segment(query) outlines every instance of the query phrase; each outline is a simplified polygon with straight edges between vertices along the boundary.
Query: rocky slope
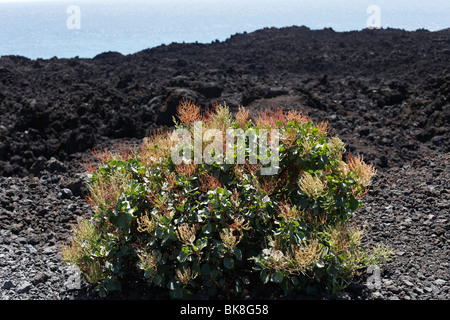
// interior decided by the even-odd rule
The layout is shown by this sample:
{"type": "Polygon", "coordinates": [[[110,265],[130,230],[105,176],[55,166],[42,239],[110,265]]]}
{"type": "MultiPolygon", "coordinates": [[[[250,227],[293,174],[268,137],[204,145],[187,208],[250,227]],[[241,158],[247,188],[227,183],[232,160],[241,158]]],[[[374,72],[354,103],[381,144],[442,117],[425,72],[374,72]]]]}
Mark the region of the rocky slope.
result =
{"type": "MultiPolygon", "coordinates": [[[[157,127],[170,125],[178,101],[185,97],[196,100],[204,109],[214,101],[226,102],[233,110],[242,104],[254,112],[274,105],[302,109],[316,121],[328,120],[331,131],[345,141],[349,151],[364,154],[365,160],[375,164],[379,172],[362,208],[355,217],[355,221],[366,226],[366,243],[384,242],[397,250],[396,258],[382,267],[381,285],[374,288],[366,287],[368,274],[361,275],[361,282],[350,286],[341,299],[449,299],[449,205],[450,95],[450,30],[408,32],[394,29],[338,33],[330,29],[313,31],[303,26],[279,29],[266,29],[248,34],[237,34],[225,41],[208,44],[171,44],[124,56],[118,53],[103,53],[92,59],[70,59],[30,60],[24,57],[8,56],[0,58],[0,224],[0,299],[90,299],[96,296],[83,282],[81,289],[72,289],[78,275],[61,261],[57,248],[70,234],[71,223],[79,216],[90,213],[82,194],[87,193],[82,160],[93,146],[108,145],[119,139],[138,141],[157,127]]],[[[123,298],[155,297],[155,293],[143,290],[137,283],[123,294],[123,298]]]]}

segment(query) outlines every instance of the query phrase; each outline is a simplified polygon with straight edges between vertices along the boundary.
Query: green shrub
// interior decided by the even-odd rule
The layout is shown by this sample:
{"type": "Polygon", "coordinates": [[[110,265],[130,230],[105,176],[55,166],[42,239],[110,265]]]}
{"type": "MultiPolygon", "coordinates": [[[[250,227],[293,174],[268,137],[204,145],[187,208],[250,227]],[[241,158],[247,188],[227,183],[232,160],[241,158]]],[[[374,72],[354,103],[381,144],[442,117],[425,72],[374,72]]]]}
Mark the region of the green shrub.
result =
{"type": "Polygon", "coordinates": [[[252,163],[246,158],[244,163],[174,163],[170,148],[176,146],[169,131],[158,131],[133,152],[110,152],[98,153],[100,162],[92,173],[89,201],[95,213],[75,226],[72,242],[63,246],[63,258],[79,267],[87,280],[97,284],[97,288],[102,296],[113,290],[120,289],[121,283],[130,277],[142,277],[152,286],[167,288],[172,298],[185,298],[202,288],[209,290],[212,296],[219,294],[229,297],[239,297],[258,281],[262,287],[270,282],[278,284],[287,293],[294,289],[321,294],[332,294],[346,287],[352,280],[357,271],[377,261],[377,257],[368,253],[361,245],[362,231],[350,223],[351,216],[362,205],[361,196],[366,192],[375,170],[361,158],[347,155],[344,162],[345,145],[338,137],[328,137],[325,123],[316,125],[307,117],[295,111],[284,112],[278,109],[261,113],[251,120],[243,107],[233,118],[225,104],[203,115],[198,107],[189,101],[183,101],[179,108],[177,128],[185,128],[193,136],[195,121],[201,120],[202,129],[214,128],[221,130],[225,138],[225,128],[250,130],[275,129],[279,131],[278,170],[274,175],[262,175],[262,162],[252,163]]]}

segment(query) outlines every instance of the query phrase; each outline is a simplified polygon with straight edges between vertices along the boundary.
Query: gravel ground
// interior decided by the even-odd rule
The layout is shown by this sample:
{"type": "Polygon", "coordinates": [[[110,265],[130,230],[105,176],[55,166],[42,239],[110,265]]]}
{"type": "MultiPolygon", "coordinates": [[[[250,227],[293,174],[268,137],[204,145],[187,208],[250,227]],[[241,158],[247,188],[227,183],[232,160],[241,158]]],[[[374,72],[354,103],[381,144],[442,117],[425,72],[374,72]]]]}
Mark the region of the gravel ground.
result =
{"type": "Polygon", "coordinates": [[[18,299],[22,300],[35,299],[69,299],[72,295],[70,288],[77,286],[77,272],[62,261],[59,252],[59,247],[71,233],[71,225],[78,217],[91,212],[80,192],[79,186],[83,180],[82,176],[73,178],[67,173],[62,172],[67,170],[63,164],[58,162],[60,166],[57,170],[50,173],[46,170],[37,177],[18,178],[14,177],[0,177],[0,197],[1,201],[0,218],[0,299],[18,299]]]}
{"type": "MultiPolygon", "coordinates": [[[[450,155],[447,154],[378,172],[370,191],[366,196],[364,205],[355,216],[355,222],[365,227],[365,243],[369,246],[379,243],[387,244],[397,252],[395,258],[381,267],[379,278],[374,278],[377,274],[368,270],[338,298],[349,300],[371,300],[375,299],[392,300],[446,300],[450,298],[449,268],[450,174],[450,155]]],[[[98,299],[92,287],[79,279],[78,272],[62,261],[58,247],[71,235],[71,225],[77,218],[90,213],[89,207],[82,196],[85,178],[80,167],[76,168],[51,159],[43,164],[43,170],[37,177],[0,177],[0,300],[45,300],[98,299]]],[[[126,289],[124,293],[116,298],[131,299],[160,298],[165,297],[137,286],[126,289]]],[[[289,298],[304,299],[303,295],[289,298]]]]}
{"type": "Polygon", "coordinates": [[[414,162],[401,167],[379,172],[375,182],[365,201],[365,205],[354,219],[366,227],[366,241],[369,246],[378,243],[385,243],[397,252],[394,259],[382,267],[380,287],[369,291],[368,299],[445,300],[450,299],[450,246],[449,237],[450,215],[450,154],[414,162]]]}

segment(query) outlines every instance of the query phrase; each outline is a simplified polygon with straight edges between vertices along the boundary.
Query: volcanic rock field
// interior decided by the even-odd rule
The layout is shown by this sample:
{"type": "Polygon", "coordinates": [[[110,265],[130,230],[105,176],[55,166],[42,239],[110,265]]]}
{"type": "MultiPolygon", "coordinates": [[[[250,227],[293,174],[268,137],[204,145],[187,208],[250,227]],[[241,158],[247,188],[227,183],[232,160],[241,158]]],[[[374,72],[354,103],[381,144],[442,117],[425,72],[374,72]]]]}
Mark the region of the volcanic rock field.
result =
{"type": "MultiPolygon", "coordinates": [[[[336,32],[331,29],[311,30],[305,27],[269,28],[250,33],[237,34],[222,42],[216,41],[209,44],[189,43],[164,45],[126,56],[116,52],[104,52],[91,59],[84,58],[33,60],[18,56],[2,56],[0,62],[0,300],[34,300],[99,299],[91,286],[78,279],[78,273],[62,261],[59,248],[71,235],[71,226],[77,218],[92,213],[84,197],[88,192],[83,161],[94,147],[107,147],[122,142],[139,143],[147,134],[160,127],[170,127],[178,102],[185,97],[194,100],[204,109],[215,103],[226,103],[234,112],[241,104],[253,112],[276,106],[302,110],[315,121],[327,120],[332,134],[339,136],[351,153],[363,155],[366,162],[373,163],[378,171],[369,192],[363,199],[364,205],[354,216],[355,223],[365,228],[364,245],[384,243],[396,251],[394,259],[381,266],[380,281],[374,287],[368,280],[373,275],[365,272],[337,298],[348,300],[449,300],[450,293],[450,29],[433,32],[425,30],[409,31],[389,29],[336,32]]],[[[122,293],[112,297],[118,299],[166,299],[165,293],[148,289],[137,282],[126,285],[122,293]]],[[[278,290],[256,290],[249,292],[248,299],[314,299],[296,293],[285,298],[278,290]]]]}

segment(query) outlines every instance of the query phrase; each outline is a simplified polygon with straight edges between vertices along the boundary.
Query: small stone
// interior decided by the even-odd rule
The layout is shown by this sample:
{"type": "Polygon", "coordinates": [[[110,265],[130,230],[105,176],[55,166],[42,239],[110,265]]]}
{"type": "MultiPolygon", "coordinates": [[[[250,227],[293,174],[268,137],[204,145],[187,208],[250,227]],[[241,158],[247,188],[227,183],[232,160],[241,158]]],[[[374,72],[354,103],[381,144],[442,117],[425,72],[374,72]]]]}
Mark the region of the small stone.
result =
{"type": "Polygon", "coordinates": [[[4,282],[2,286],[2,289],[6,289],[6,290],[10,289],[15,285],[12,283],[13,282],[8,280],[4,282]]]}
{"type": "Polygon", "coordinates": [[[19,223],[16,223],[11,225],[11,229],[12,233],[17,234],[20,232],[23,227],[23,224],[19,223]]]}
{"type": "Polygon", "coordinates": [[[24,237],[19,237],[16,239],[16,243],[25,244],[27,243],[27,239],[24,237]]]}
{"type": "Polygon", "coordinates": [[[442,279],[438,279],[434,281],[435,284],[441,286],[439,285],[443,285],[447,282],[446,281],[442,279]]]}
{"type": "Polygon", "coordinates": [[[412,221],[412,219],[410,218],[406,218],[404,221],[405,224],[410,224],[412,221]]]}
{"type": "Polygon", "coordinates": [[[67,172],[67,170],[64,165],[63,163],[52,157],[47,163],[47,167],[49,172],[56,172],[63,173],[67,172]]]}
{"type": "Polygon", "coordinates": [[[45,254],[52,254],[56,252],[57,252],[57,248],[53,246],[48,246],[50,247],[46,247],[41,251],[45,254]]]}
{"type": "Polygon", "coordinates": [[[33,285],[35,285],[39,283],[42,283],[48,280],[49,276],[46,273],[42,272],[40,273],[38,273],[31,281],[33,285]]]}
{"type": "Polygon", "coordinates": [[[31,199],[25,199],[21,202],[25,205],[31,205],[35,202],[31,199]]]}
{"type": "Polygon", "coordinates": [[[382,281],[385,286],[389,286],[393,284],[393,281],[387,279],[383,279],[382,281]]]}
{"type": "Polygon", "coordinates": [[[30,188],[34,188],[38,186],[39,184],[39,178],[37,177],[32,177],[30,181],[29,186],[30,188]]]}
{"type": "Polygon", "coordinates": [[[387,287],[386,285],[386,290],[387,290],[394,293],[399,293],[400,291],[401,290],[397,287],[393,285],[388,285],[387,287]]]}
{"type": "Polygon", "coordinates": [[[380,292],[376,291],[372,293],[372,297],[375,299],[383,299],[383,296],[380,292]]]}
{"type": "Polygon", "coordinates": [[[25,282],[18,286],[16,292],[20,294],[22,293],[26,293],[31,289],[32,285],[30,282],[26,281],[25,282]]]}
{"type": "Polygon", "coordinates": [[[418,271],[417,276],[420,280],[424,280],[427,278],[420,272],[419,273],[418,271]]]}
{"type": "Polygon", "coordinates": [[[53,272],[54,272],[58,270],[58,267],[54,264],[52,263],[48,265],[49,269],[53,272]]]}
{"type": "Polygon", "coordinates": [[[48,213],[48,209],[44,208],[42,210],[41,208],[38,212],[39,217],[40,216],[44,216],[48,213]]]}
{"type": "Polygon", "coordinates": [[[73,195],[73,194],[71,190],[67,188],[62,188],[58,195],[58,197],[61,199],[70,199],[73,195]]]}
{"type": "Polygon", "coordinates": [[[30,172],[31,172],[36,175],[40,174],[44,169],[45,171],[45,164],[46,160],[44,157],[40,156],[37,160],[30,168],[30,172]]]}
{"type": "Polygon", "coordinates": [[[423,294],[424,293],[423,289],[419,288],[420,287],[415,287],[414,290],[416,292],[419,294],[423,294]]]}
{"type": "Polygon", "coordinates": [[[410,286],[414,286],[415,285],[411,282],[405,279],[403,279],[403,281],[406,285],[410,286]]]}
{"type": "Polygon", "coordinates": [[[39,184],[45,186],[48,184],[47,180],[43,177],[42,176],[39,180],[39,184]]]}
{"type": "Polygon", "coordinates": [[[28,244],[28,245],[25,246],[26,250],[27,253],[36,254],[37,252],[37,251],[33,246],[28,244]]]}

